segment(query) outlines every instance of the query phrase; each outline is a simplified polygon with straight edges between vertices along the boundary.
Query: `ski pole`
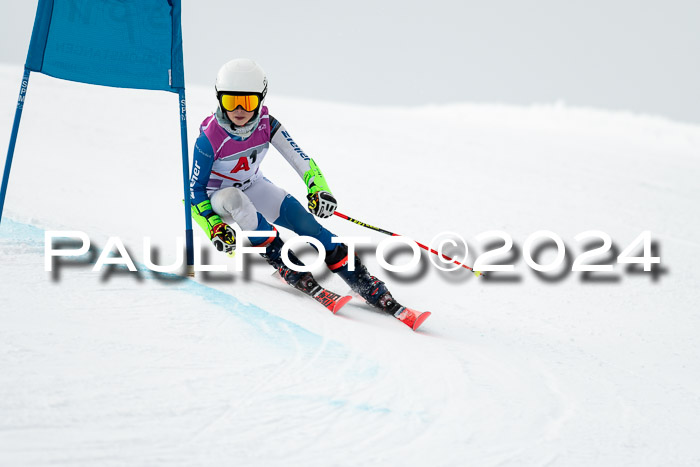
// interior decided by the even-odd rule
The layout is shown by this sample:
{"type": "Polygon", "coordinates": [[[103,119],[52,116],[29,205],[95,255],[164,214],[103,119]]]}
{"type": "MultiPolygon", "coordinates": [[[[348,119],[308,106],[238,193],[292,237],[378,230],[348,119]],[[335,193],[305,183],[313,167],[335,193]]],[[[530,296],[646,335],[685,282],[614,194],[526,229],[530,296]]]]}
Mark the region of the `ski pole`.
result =
{"type": "MultiPolygon", "coordinates": [[[[350,217],[337,211],[333,212],[337,216],[361,226],[368,228],[387,235],[394,236],[400,236],[400,235],[386,230],[378,227],[373,226],[358,220],[350,217]]],[[[419,242],[415,242],[419,247],[436,255],[441,256],[445,259],[453,263],[458,265],[471,271],[478,277],[485,275],[479,271],[475,271],[470,267],[459,262],[443,254],[438,253],[437,251],[419,242]]]]}

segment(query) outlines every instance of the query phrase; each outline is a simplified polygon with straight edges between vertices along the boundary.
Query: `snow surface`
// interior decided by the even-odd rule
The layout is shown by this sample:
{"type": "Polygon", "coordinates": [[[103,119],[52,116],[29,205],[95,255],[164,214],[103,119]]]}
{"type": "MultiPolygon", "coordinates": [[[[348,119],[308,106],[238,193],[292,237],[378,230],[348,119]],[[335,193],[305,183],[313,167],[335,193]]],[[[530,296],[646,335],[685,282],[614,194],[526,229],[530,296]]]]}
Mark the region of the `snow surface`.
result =
{"type": "MultiPolygon", "coordinates": [[[[245,273],[199,274],[196,281],[152,273],[144,267],[143,238],[151,237],[164,265],[175,259],[175,238],[184,231],[177,96],[169,93],[114,89],[64,82],[35,74],[31,77],[0,234],[0,465],[59,465],[462,466],[700,465],[700,356],[698,304],[700,128],[655,117],[568,107],[562,104],[521,107],[463,104],[415,108],[372,108],[285,98],[275,94],[273,77],[267,104],[306,152],[319,162],[345,214],[427,243],[442,230],[462,234],[477,254],[488,246],[475,236],[495,228],[512,235],[517,249],[499,260],[516,264],[516,273],[493,273],[485,280],[465,272],[439,272],[423,254],[419,268],[405,275],[380,271],[371,246],[360,251],[371,271],[385,279],[400,302],[434,313],[418,333],[354,300],[336,316],[277,280],[262,260],[250,260],[245,273]],[[573,237],[593,228],[610,234],[618,254],[644,230],[651,230],[662,263],[655,273],[635,273],[618,264],[612,273],[555,272],[538,276],[522,259],[523,242],[532,232],[549,229],[565,240],[569,263],[585,249],[573,237]],[[93,254],[63,262],[53,273],[44,271],[44,230],[78,230],[90,235],[93,254]],[[91,266],[110,236],[119,236],[138,265],[138,274],[119,267],[93,273],[91,266]]],[[[0,66],[0,147],[7,147],[22,69],[0,66]]],[[[189,139],[193,144],[200,123],[214,108],[213,89],[188,88],[189,139]]],[[[265,175],[301,199],[305,189],[294,172],[273,149],[263,167],[265,175]]],[[[386,237],[335,217],[322,222],[337,235],[371,236],[375,245],[386,237]]],[[[334,276],[319,270],[318,277],[328,287],[344,293],[348,288],[334,276]]],[[[207,247],[206,262],[223,265],[231,261],[207,247]]],[[[554,254],[547,249],[539,260],[544,263],[554,254]]],[[[393,260],[408,261],[403,249],[393,260]]]]}

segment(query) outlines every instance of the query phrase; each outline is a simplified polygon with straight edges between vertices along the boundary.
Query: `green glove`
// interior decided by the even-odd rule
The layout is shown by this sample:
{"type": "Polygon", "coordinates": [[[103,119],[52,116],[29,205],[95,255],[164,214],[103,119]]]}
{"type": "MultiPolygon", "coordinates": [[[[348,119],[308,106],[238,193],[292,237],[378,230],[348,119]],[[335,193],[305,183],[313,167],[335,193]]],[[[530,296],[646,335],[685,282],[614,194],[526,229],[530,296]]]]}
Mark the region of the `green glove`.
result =
{"type": "Polygon", "coordinates": [[[215,225],[212,231],[212,236],[211,240],[217,250],[225,253],[232,257],[235,253],[236,243],[235,232],[230,226],[222,222],[218,223],[220,224],[215,225]]]}

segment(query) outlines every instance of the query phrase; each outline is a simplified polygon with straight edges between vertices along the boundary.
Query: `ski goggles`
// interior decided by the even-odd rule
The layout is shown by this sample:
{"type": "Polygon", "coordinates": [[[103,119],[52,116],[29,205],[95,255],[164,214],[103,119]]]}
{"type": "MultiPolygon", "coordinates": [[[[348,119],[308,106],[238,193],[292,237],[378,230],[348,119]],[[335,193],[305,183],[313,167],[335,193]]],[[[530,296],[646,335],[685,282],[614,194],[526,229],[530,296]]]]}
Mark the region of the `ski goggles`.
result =
{"type": "Polygon", "coordinates": [[[237,94],[223,93],[219,93],[219,102],[223,110],[228,111],[232,111],[241,106],[244,110],[249,112],[255,110],[259,107],[261,100],[260,94],[255,94],[235,93],[237,94]]]}

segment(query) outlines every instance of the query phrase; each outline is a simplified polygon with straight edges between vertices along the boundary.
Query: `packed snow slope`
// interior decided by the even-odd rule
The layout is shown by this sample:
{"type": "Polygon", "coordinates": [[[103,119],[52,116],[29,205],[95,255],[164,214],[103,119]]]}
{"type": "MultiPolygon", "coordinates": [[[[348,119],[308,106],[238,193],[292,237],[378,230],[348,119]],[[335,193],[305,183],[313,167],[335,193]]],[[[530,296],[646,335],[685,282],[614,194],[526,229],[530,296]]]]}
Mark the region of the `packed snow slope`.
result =
{"type": "MultiPolygon", "coordinates": [[[[359,250],[372,272],[384,279],[400,302],[434,313],[418,332],[354,300],[336,316],[274,278],[264,262],[250,258],[244,272],[198,274],[194,281],[150,272],[144,265],[144,237],[150,237],[162,265],[176,258],[176,237],[184,235],[178,101],[175,94],[104,88],[64,82],[36,74],[31,77],[0,234],[0,465],[169,466],[253,465],[258,466],[486,466],[697,465],[700,461],[700,354],[698,301],[700,128],[655,117],[549,105],[526,107],[461,104],[415,108],[371,108],[286,98],[276,95],[273,75],[267,104],[303,149],[320,163],[343,213],[425,243],[444,230],[458,233],[470,243],[470,265],[478,254],[503,244],[495,237],[479,238],[480,233],[498,229],[513,237],[514,248],[492,262],[515,265],[515,271],[478,279],[466,271],[440,272],[423,253],[416,269],[405,274],[383,272],[374,255],[377,244],[386,237],[335,217],[322,222],[339,236],[371,236],[373,243],[359,250]],[[567,254],[562,266],[538,275],[523,259],[527,237],[547,229],[563,239],[567,254]],[[44,270],[44,233],[53,230],[82,231],[91,238],[92,254],[60,260],[52,273],[44,270]],[[616,256],[648,229],[662,263],[646,274],[615,263],[616,256]],[[570,272],[574,259],[603,243],[574,237],[591,229],[609,234],[614,248],[591,261],[615,265],[611,273],[570,272]],[[137,274],[120,267],[93,273],[92,266],[111,236],[119,237],[138,266],[137,274]]],[[[0,147],[7,147],[22,69],[5,65],[0,70],[0,147]]],[[[201,121],[215,108],[213,88],[188,88],[188,137],[193,144],[201,121]]],[[[262,168],[266,176],[303,200],[304,184],[273,148],[262,168]]],[[[232,261],[210,249],[200,231],[194,234],[203,241],[206,264],[230,265],[232,261]]],[[[348,291],[339,279],[319,269],[318,278],[332,290],[348,291]]],[[[551,241],[536,259],[544,265],[555,257],[551,241]]],[[[407,263],[410,256],[404,247],[392,256],[395,264],[407,263]]]]}

